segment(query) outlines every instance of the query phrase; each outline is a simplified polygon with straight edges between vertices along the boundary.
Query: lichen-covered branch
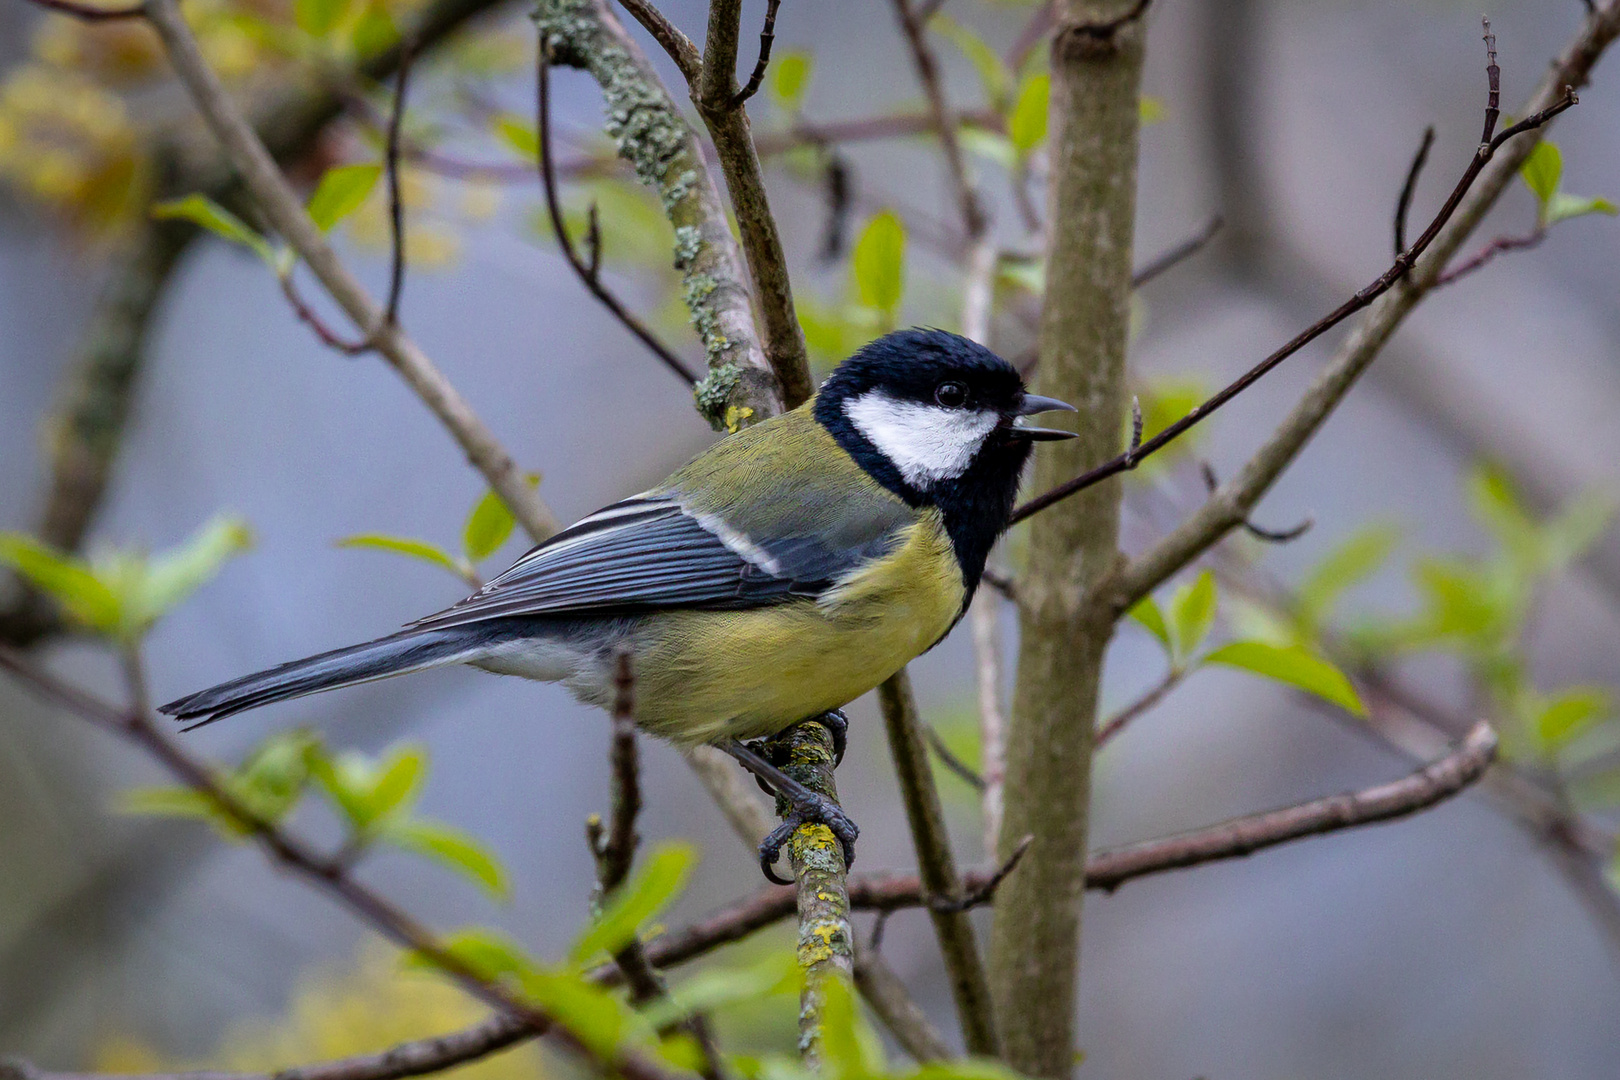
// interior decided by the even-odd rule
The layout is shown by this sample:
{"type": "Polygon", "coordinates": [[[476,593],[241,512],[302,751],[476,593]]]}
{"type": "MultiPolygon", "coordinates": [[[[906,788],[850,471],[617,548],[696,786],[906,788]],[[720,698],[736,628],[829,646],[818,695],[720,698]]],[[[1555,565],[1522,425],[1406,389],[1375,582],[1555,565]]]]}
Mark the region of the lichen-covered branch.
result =
{"type": "Polygon", "coordinates": [[[783,389],[767,358],[755,328],[746,268],[728,226],[726,211],[704,161],[694,133],[677,110],[648,60],[603,0],[538,0],[533,17],[551,44],[555,64],[586,69],[601,86],[606,103],[606,131],[641,182],[655,190],[675,231],[674,262],[682,277],[684,299],[705,350],[708,372],[693,390],[699,411],[715,428],[733,430],[748,423],[782,409],[783,389]]]}

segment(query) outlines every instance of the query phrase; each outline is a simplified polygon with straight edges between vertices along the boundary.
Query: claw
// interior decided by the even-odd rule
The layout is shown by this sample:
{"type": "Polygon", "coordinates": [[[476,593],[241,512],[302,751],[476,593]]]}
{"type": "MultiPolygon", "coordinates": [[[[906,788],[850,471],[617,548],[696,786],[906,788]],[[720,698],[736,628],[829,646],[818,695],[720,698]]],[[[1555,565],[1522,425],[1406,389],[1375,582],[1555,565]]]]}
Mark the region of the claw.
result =
{"type": "Polygon", "coordinates": [[[835,802],[813,792],[805,792],[803,796],[793,796],[789,812],[781,823],[760,843],[759,852],[761,869],[766,879],[777,885],[793,884],[793,880],[780,878],[773,870],[782,850],[797,828],[805,824],[821,824],[826,826],[840,843],[846,869],[853,865],[855,854],[855,842],[859,834],[859,828],[835,802]]]}

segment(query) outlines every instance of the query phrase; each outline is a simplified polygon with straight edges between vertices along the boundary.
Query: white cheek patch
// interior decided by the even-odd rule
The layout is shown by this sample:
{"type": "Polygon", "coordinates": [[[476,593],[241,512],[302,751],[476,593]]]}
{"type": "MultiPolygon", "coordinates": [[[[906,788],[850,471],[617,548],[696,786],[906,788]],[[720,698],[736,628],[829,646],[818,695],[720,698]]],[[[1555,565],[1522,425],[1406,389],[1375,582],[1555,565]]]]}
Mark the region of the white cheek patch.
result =
{"type": "Polygon", "coordinates": [[[956,409],[896,399],[880,391],[870,391],[845,403],[844,412],[853,425],[882,452],[914,487],[926,488],[940,481],[957,478],[967,470],[986,437],[1000,422],[997,414],[990,411],[956,409]]]}

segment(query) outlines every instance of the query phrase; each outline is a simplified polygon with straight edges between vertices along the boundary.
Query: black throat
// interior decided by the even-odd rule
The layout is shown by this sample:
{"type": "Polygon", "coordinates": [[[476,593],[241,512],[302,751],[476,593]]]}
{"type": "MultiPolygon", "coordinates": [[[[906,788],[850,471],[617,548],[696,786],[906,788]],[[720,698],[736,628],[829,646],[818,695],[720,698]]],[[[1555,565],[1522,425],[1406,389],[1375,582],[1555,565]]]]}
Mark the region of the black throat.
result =
{"type": "Polygon", "coordinates": [[[992,432],[964,474],[921,489],[911,484],[889,458],[878,449],[848,418],[844,406],[848,396],[830,384],[815,398],[813,416],[864,471],[886,489],[914,507],[939,508],[965,583],[964,611],[979,585],[990,549],[1008,525],[1015,502],[1021,473],[1033,446],[1029,441],[1002,428],[992,432]]]}

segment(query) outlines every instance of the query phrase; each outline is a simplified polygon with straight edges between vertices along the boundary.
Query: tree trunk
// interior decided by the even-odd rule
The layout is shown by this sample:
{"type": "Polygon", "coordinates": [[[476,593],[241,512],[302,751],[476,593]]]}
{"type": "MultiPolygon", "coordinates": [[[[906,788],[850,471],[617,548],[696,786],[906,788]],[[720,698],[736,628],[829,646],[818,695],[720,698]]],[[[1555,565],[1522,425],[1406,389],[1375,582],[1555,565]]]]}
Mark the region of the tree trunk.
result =
{"type": "MultiPolygon", "coordinates": [[[[1120,481],[1111,480],[1055,506],[1032,519],[1028,566],[1019,588],[1021,638],[1016,690],[1006,747],[1005,813],[999,846],[1004,856],[1027,834],[1034,839],[1019,868],[1001,887],[995,907],[992,947],[992,985],[1007,1063],[1033,1077],[1067,1077],[1074,1061],[1074,1017],[1087,834],[1092,735],[1101,664],[1113,627],[1100,605],[1087,604],[1088,586],[1116,560],[1120,481]]],[[[1130,293],[1143,37],[1139,6],[1116,0],[1068,0],[1061,11],[1052,52],[1050,247],[1036,389],[1077,405],[1078,439],[1042,448],[1033,471],[1034,490],[1045,490],[1119,452],[1125,415],[1124,372],[1130,293]]]]}

